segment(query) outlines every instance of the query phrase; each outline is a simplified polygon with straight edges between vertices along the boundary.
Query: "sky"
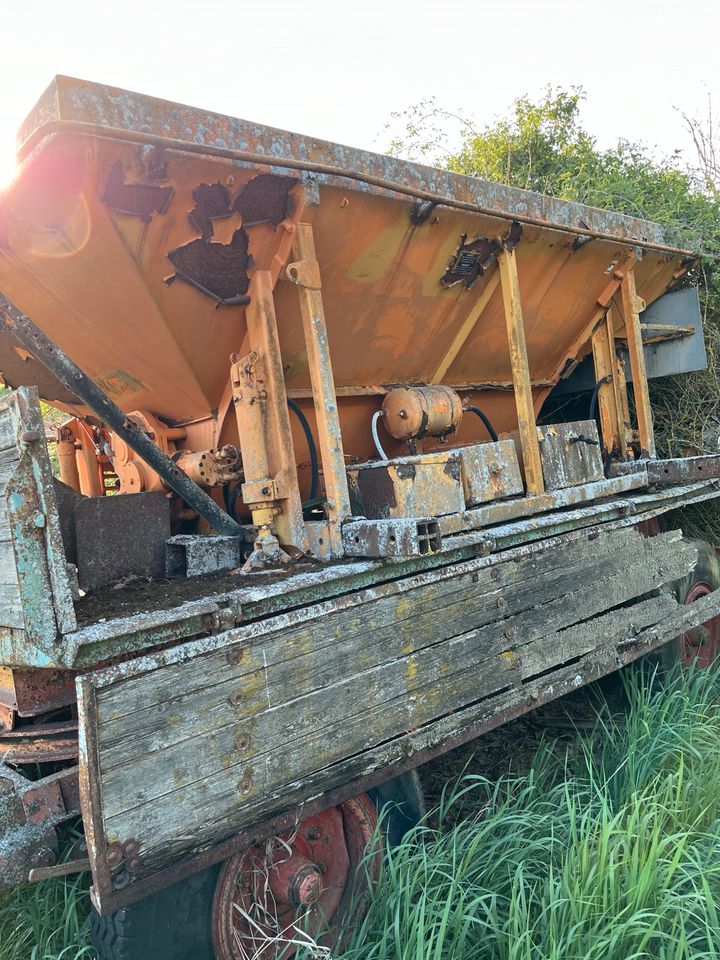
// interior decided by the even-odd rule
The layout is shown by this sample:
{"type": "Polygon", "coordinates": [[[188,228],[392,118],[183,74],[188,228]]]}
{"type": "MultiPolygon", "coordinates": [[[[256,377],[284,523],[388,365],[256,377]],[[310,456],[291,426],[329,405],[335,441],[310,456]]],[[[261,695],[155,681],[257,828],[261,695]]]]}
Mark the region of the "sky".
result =
{"type": "Polygon", "coordinates": [[[109,84],[355,146],[383,151],[391,138],[385,127],[392,114],[433,95],[442,107],[470,115],[481,125],[506,112],[518,95],[537,96],[547,86],[583,86],[587,95],[582,114],[584,125],[605,148],[620,138],[645,141],[663,155],[690,145],[679,111],[705,117],[709,95],[720,118],[720,0],[637,0],[616,4],[591,0],[414,0],[203,0],[127,0],[113,5],[94,0],[0,0],[2,47],[0,58],[0,185],[8,179],[14,167],[14,136],[20,123],[55,74],[60,73],[109,84]]]}

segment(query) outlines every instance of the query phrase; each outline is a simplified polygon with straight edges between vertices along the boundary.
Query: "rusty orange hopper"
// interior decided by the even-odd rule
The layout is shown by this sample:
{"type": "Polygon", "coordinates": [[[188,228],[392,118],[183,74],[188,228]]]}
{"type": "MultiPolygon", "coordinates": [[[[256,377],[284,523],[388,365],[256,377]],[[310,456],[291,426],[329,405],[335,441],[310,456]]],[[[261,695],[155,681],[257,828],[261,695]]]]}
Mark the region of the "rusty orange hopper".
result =
{"type": "Polygon", "coordinates": [[[646,375],[698,368],[702,336],[696,291],[670,289],[694,263],[690,252],[674,248],[657,225],[61,76],[54,81],[21,130],[18,174],[0,198],[0,372],[10,389],[0,394],[0,887],[90,869],[97,955],[106,960],[168,956],[287,959],[298,945],[327,950],[326,921],[342,939],[347,912],[368,899],[353,883],[376,875],[380,858],[363,855],[385,801],[390,835],[417,821],[423,802],[412,768],[654,651],[707,665],[720,653],[720,565],[711,545],[683,538],[681,507],[720,496],[720,455],[658,459],[646,375]],[[58,825],[81,816],[88,857],[58,825]],[[42,417],[41,397],[63,410],[53,437],[42,417]]]}
{"type": "MultiPolygon", "coordinates": [[[[687,270],[688,252],[670,247],[657,225],[89,83],[57,77],[19,133],[21,168],[0,201],[0,289],[181,469],[265,545],[266,560],[286,559],[281,547],[323,558],[391,549],[389,520],[427,520],[407,550],[436,550],[443,533],[573,502],[569,489],[600,482],[586,496],[606,495],[632,482],[631,471],[607,481],[604,466],[655,455],[638,314],[687,270]],[[577,465],[554,477],[551,449],[570,441],[536,429],[536,416],[552,388],[591,350],[597,375],[601,438],[575,443],[577,465]],[[638,421],[630,423],[624,373],[615,346],[627,343],[638,421]],[[377,526],[343,536],[342,526],[359,514],[377,526]],[[493,500],[497,514],[465,514],[493,500]],[[403,484],[403,473],[414,470],[417,479],[403,484]]],[[[60,430],[58,450],[63,479],[85,495],[166,490],[167,480],[28,351],[7,326],[0,340],[0,369],[8,385],[37,384],[41,396],[73,415],[60,430]]],[[[186,530],[198,513],[176,501],[173,528],[186,530]]]]}

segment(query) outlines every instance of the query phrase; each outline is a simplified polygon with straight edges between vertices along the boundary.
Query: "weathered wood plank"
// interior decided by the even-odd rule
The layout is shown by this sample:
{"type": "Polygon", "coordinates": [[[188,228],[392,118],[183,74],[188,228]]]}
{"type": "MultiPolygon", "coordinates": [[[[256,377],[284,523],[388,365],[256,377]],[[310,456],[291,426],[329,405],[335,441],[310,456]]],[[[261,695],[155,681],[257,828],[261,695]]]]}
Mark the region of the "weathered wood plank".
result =
{"type": "MultiPolygon", "coordinates": [[[[283,739],[295,743],[316,726],[327,729],[336,723],[343,732],[343,749],[355,748],[345,737],[343,726],[355,705],[385,703],[414,690],[407,677],[412,677],[419,686],[443,676],[439,701],[430,705],[442,712],[457,708],[445,699],[449,691],[445,676],[459,669],[466,685],[465,698],[477,695],[478,687],[472,670],[488,656],[487,644],[480,643],[476,632],[433,645],[426,651],[415,652],[412,643],[400,649],[391,663],[358,672],[357,664],[344,658],[335,666],[340,682],[294,698],[288,703],[273,704],[270,694],[270,673],[258,672],[241,689],[241,697],[234,716],[224,691],[211,690],[204,704],[162,703],[154,731],[147,733],[147,716],[131,715],[128,723],[118,723],[120,735],[115,741],[101,722],[102,774],[110,795],[104,799],[108,813],[115,812],[114,800],[129,807],[139,795],[148,800],[167,794],[169,785],[190,778],[211,780],[216,770],[227,779],[240,764],[234,741],[239,736],[249,736],[253,744],[274,744],[283,739]],[[167,739],[179,736],[180,740],[167,747],[167,739]],[[121,771],[114,780],[113,766],[121,771]]],[[[648,555],[629,567],[624,556],[616,557],[616,574],[601,580],[595,579],[572,595],[553,599],[539,607],[522,612],[514,622],[517,637],[527,643],[650,590],[666,580],[674,580],[692,568],[696,550],[687,544],[665,543],[656,539],[643,542],[648,555]]],[[[296,693],[292,674],[273,687],[282,698],[289,689],[296,693]]],[[[412,713],[424,707],[404,705],[402,712],[411,714],[411,727],[426,721],[425,715],[412,713]]],[[[372,735],[388,737],[396,720],[388,711],[385,722],[391,727],[380,725],[372,735]]],[[[514,621],[504,618],[500,624],[493,624],[496,642],[514,621]]],[[[195,664],[187,663],[186,672],[192,676],[195,664]]],[[[297,743],[294,752],[302,754],[302,744],[297,743]]],[[[100,697],[101,721],[104,705],[100,697]]],[[[150,673],[149,687],[155,679],[150,673]]],[[[505,649],[511,645],[505,637],[505,649]]]]}
{"type": "MultiPolygon", "coordinates": [[[[259,822],[273,810],[286,809],[321,788],[327,790],[329,784],[337,785],[387,763],[395,762],[413,751],[440,741],[466,724],[477,721],[478,717],[491,715],[503,706],[537,696],[539,690],[557,683],[564,678],[576,686],[584,681],[583,672],[588,663],[615,655],[615,645],[628,634],[617,622],[611,627],[606,617],[597,622],[604,642],[573,664],[562,667],[540,679],[485,700],[477,698],[453,716],[440,717],[430,724],[410,729],[405,734],[349,756],[342,751],[342,744],[320,731],[316,737],[318,769],[286,782],[253,802],[242,806],[241,823],[259,822]]],[[[180,812],[175,808],[165,808],[165,818],[159,814],[162,804],[144,805],[125,817],[108,818],[108,837],[143,837],[143,873],[166,863],[168,842],[172,844],[174,857],[188,852],[197,841],[191,831],[179,832],[180,823],[176,821],[173,835],[173,818],[180,812]]],[[[226,775],[217,777],[218,788],[226,791],[228,799],[224,818],[217,816],[217,807],[201,805],[204,820],[215,837],[228,836],[238,829],[238,803],[242,804],[242,785],[226,775]]],[[[631,608],[633,630],[646,623],[657,624],[667,603],[654,600],[642,605],[644,609],[631,608]]],[[[382,708],[378,706],[367,717],[359,713],[352,722],[358,737],[370,741],[382,708]]],[[[189,824],[197,822],[198,798],[185,795],[182,799],[186,802],[185,815],[189,824]]],[[[293,767],[285,766],[285,777],[292,777],[293,767]]],[[[455,676],[461,686],[460,673],[455,676]]]]}
{"type": "Polygon", "coordinates": [[[227,645],[197,659],[195,672],[190,677],[182,662],[169,664],[157,673],[150,690],[143,675],[125,680],[116,698],[110,688],[102,694],[105,715],[115,720],[173,700],[180,688],[187,697],[194,689],[204,696],[214,683],[236,683],[246,675],[315,650],[320,658],[328,657],[326,647],[360,656],[389,641],[382,629],[388,630],[390,643],[398,631],[409,631],[409,637],[422,632],[424,615],[429,617],[433,630],[443,629],[446,622],[451,637],[456,617],[461,632],[527,608],[549,595],[557,597],[575,589],[578,580],[589,577],[593,569],[599,577],[617,564],[617,554],[622,552],[628,563],[650,550],[679,541],[680,532],[665,533],[652,544],[632,528],[601,537],[584,538],[571,545],[550,546],[543,552],[490,566],[481,559],[400,581],[396,581],[269,620],[228,631],[224,639],[241,647],[262,640],[262,651],[244,650],[237,666],[229,666],[227,645]],[[471,621],[472,610],[484,596],[490,605],[484,616],[480,613],[471,621]],[[367,618],[370,606],[374,612],[372,630],[367,618]],[[437,624],[437,610],[443,608],[443,624],[437,624]],[[502,609],[496,605],[501,596],[507,605],[502,609]]]}
{"type": "MultiPolygon", "coordinates": [[[[14,549],[11,541],[4,541],[0,540],[0,584],[14,585],[18,585],[18,575],[14,549]]],[[[0,624],[2,621],[2,611],[0,608],[0,624]]]]}
{"type": "Polygon", "coordinates": [[[0,625],[4,627],[9,627],[15,629],[24,629],[25,624],[19,587],[17,583],[0,583],[0,625]]]}
{"type": "MultiPolygon", "coordinates": [[[[594,577],[589,585],[568,599],[546,594],[544,606],[534,605],[505,618],[496,605],[477,613],[465,602],[466,617],[460,607],[455,618],[444,613],[439,630],[436,610],[430,612],[429,622],[421,633],[414,618],[388,625],[386,630],[378,629],[372,619],[364,623],[370,635],[365,645],[360,633],[342,639],[319,652],[307,651],[295,658],[290,637],[289,659],[283,661],[277,651],[268,657],[264,645],[252,657],[262,668],[183,696],[178,693],[183,678],[177,678],[174,693],[161,701],[160,709],[139,711],[131,715],[112,715],[104,691],[100,698],[103,715],[98,737],[103,751],[103,776],[109,776],[115,767],[132,764],[136,757],[152,753],[162,788],[162,764],[170,768],[180,763],[188,741],[195,743],[204,735],[209,735],[202,761],[230,764],[233,754],[233,737],[242,733],[243,722],[254,728],[254,717],[271,709],[284,709],[283,719],[298,737],[302,735],[302,719],[296,723],[290,719],[296,711],[310,715],[311,694],[326,698],[346,676],[357,676],[357,703],[367,703],[368,695],[364,686],[399,663],[421,678],[420,665],[412,660],[428,645],[434,649],[456,636],[472,635],[476,660],[535,640],[604,609],[603,597],[610,606],[642,593],[663,580],[661,575],[646,569],[647,560],[641,557],[634,566],[625,559],[622,571],[606,579],[594,577]]],[[[695,548],[682,545],[667,568],[668,574],[682,576],[692,564],[695,548]]],[[[327,726],[332,722],[329,705],[322,721],[327,726]]]]}

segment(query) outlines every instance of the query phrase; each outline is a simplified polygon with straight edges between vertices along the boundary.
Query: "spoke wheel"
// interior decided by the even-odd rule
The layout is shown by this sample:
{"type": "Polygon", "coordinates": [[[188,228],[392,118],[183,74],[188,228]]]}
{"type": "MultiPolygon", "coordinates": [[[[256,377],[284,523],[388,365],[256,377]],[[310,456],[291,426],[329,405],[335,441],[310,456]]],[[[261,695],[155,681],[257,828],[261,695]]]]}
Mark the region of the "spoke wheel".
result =
{"type": "Polygon", "coordinates": [[[317,943],[327,946],[337,943],[352,899],[356,917],[362,906],[357,899],[367,899],[368,886],[379,874],[381,852],[379,848],[368,860],[368,871],[358,870],[377,825],[377,810],[365,794],[302,821],[293,832],[248,849],[228,859],[223,866],[217,884],[213,906],[213,940],[218,960],[289,960],[303,944],[317,943]]]}
{"type": "MultiPolygon", "coordinates": [[[[694,665],[702,669],[710,667],[716,660],[720,651],[720,615],[681,635],[680,642],[680,653],[683,664],[687,666],[694,665]]],[[[712,592],[713,586],[704,581],[697,581],[690,588],[684,600],[685,604],[689,604],[712,592]]]]}

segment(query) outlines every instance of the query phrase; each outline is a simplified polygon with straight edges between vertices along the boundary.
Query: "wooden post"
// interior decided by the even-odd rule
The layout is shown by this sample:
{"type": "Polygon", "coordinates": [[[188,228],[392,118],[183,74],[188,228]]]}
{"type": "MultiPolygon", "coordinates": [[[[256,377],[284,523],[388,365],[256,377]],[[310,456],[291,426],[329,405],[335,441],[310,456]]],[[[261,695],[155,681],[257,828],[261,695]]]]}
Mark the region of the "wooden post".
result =
{"type": "Polygon", "coordinates": [[[639,315],[640,306],[637,295],[634,271],[631,269],[626,271],[621,284],[623,311],[631,369],[641,451],[643,456],[654,458],[656,454],[653,425],[639,315]]]}
{"type": "Polygon", "coordinates": [[[321,289],[321,279],[316,256],[312,224],[300,223],[296,228],[292,251],[297,260],[287,266],[287,277],[299,287],[300,304],[317,425],[318,438],[327,502],[326,510],[330,526],[329,535],[332,553],[342,555],[342,537],[340,525],[351,516],[347,476],[321,289]]]}
{"type": "Polygon", "coordinates": [[[525,337],[516,259],[514,250],[505,248],[498,258],[505,314],[519,432],[525,473],[526,488],[529,495],[542,494],[545,490],[534,409],[525,337]]]}

